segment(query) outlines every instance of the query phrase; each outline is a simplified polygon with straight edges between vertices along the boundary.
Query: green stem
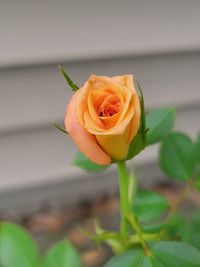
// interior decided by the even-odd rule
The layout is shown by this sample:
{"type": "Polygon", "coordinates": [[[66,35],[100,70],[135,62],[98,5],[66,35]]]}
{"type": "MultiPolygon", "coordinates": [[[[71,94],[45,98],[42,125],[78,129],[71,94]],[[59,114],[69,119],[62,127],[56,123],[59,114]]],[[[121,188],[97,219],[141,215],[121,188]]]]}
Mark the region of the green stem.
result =
{"type": "Polygon", "coordinates": [[[119,185],[120,199],[120,213],[121,219],[120,226],[120,230],[122,238],[125,244],[128,240],[128,236],[127,219],[129,222],[135,230],[137,235],[144,250],[146,255],[151,255],[151,252],[146,243],[143,237],[143,233],[141,228],[137,221],[136,216],[135,218],[134,214],[130,213],[130,196],[133,192],[130,195],[129,188],[129,177],[126,166],[125,161],[122,161],[118,162],[119,185]]]}
{"type": "MultiPolygon", "coordinates": [[[[158,237],[158,236],[157,232],[156,234],[147,234],[143,233],[142,236],[144,241],[156,241],[158,237]]],[[[134,244],[141,243],[141,237],[137,234],[133,234],[135,235],[130,236],[128,243],[129,244],[134,244]]]]}
{"type": "Polygon", "coordinates": [[[128,240],[127,239],[128,233],[127,227],[126,216],[128,214],[129,210],[128,188],[129,183],[129,179],[126,167],[125,161],[120,161],[122,162],[118,162],[118,167],[119,183],[120,201],[120,214],[121,218],[120,227],[121,235],[124,241],[128,240]]]}
{"type": "Polygon", "coordinates": [[[132,226],[136,233],[143,248],[146,255],[150,256],[151,254],[151,252],[145,241],[143,234],[143,232],[137,220],[137,219],[134,214],[129,214],[127,217],[127,218],[129,222],[132,226]]]}

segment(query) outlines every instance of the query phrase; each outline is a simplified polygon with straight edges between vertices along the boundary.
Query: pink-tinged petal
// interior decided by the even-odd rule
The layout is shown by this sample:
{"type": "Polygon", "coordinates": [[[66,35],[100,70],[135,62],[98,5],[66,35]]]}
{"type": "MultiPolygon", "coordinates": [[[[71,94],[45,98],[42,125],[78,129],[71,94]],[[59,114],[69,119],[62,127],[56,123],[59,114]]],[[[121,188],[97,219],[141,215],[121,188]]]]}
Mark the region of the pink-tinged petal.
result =
{"type": "Polygon", "coordinates": [[[111,159],[100,147],[97,143],[95,137],[91,134],[84,130],[84,129],[80,124],[78,121],[77,116],[77,100],[79,96],[80,93],[81,95],[81,90],[79,89],[72,97],[67,107],[64,124],[65,124],[65,127],[73,141],[77,145],[81,152],[82,152],[92,161],[97,164],[102,165],[107,165],[111,163],[111,159]]]}
{"type": "Polygon", "coordinates": [[[84,120],[84,116],[83,116],[86,110],[88,109],[87,104],[88,95],[89,93],[88,82],[86,82],[83,87],[79,89],[76,93],[78,93],[79,96],[78,97],[76,101],[76,108],[77,106],[76,110],[77,118],[83,128],[84,128],[85,124],[84,120]]]}

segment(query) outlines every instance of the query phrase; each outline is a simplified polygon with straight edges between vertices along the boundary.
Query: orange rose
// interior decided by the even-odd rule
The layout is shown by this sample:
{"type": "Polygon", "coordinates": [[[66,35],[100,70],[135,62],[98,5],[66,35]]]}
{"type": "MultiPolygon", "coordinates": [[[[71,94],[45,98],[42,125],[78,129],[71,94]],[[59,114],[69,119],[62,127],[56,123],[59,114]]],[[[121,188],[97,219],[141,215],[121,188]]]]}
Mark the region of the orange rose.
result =
{"type": "Polygon", "coordinates": [[[69,104],[68,103],[65,119],[65,127],[72,139],[78,147],[89,159],[97,164],[104,165],[110,164],[112,159],[115,160],[122,160],[126,158],[128,151],[129,145],[139,129],[140,123],[140,105],[137,93],[134,88],[133,79],[133,75],[126,75],[110,77],[92,75],[82,88],[75,92],[69,104]]]}

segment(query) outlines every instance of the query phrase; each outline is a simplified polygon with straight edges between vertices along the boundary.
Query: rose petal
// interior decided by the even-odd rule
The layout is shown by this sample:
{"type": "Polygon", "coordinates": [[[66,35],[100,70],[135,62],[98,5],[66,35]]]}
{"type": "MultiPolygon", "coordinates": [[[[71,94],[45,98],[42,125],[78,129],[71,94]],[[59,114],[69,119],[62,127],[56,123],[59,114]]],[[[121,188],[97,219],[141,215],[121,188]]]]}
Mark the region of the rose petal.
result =
{"type": "Polygon", "coordinates": [[[128,152],[129,144],[129,140],[130,124],[126,129],[122,135],[96,135],[97,140],[98,142],[104,150],[104,151],[110,155],[112,159],[117,160],[122,160],[126,158],[128,152]]]}
{"type": "Polygon", "coordinates": [[[127,75],[115,76],[111,77],[111,79],[114,83],[118,84],[123,87],[126,87],[127,88],[135,91],[133,80],[133,75],[129,74],[127,75]]]}
{"type": "Polygon", "coordinates": [[[105,97],[109,95],[108,93],[102,92],[98,90],[94,91],[90,91],[89,93],[87,102],[88,106],[88,112],[91,117],[96,123],[98,126],[104,128],[104,125],[98,115],[97,112],[98,109],[105,97]]]}
{"type": "Polygon", "coordinates": [[[111,159],[100,147],[97,143],[95,138],[89,133],[84,130],[78,121],[77,116],[76,107],[77,109],[77,100],[79,96],[82,92],[82,89],[79,89],[72,97],[70,102],[67,107],[65,118],[65,127],[73,141],[75,142],[78,147],[89,159],[97,164],[103,165],[107,165],[111,163],[111,159]]]}
{"type": "Polygon", "coordinates": [[[130,125],[131,125],[129,140],[129,144],[131,142],[133,138],[136,134],[140,126],[140,119],[141,113],[140,104],[139,100],[137,96],[135,96],[134,99],[134,104],[133,102],[135,112],[130,125]]]}
{"type": "MultiPolygon", "coordinates": [[[[115,125],[114,127],[107,130],[102,130],[101,128],[97,127],[94,121],[93,120],[93,124],[88,123],[87,128],[87,130],[91,133],[95,135],[116,135],[122,135],[124,132],[126,128],[130,122],[134,115],[134,106],[131,104],[128,108],[128,109],[123,119],[120,123],[115,125]]],[[[85,114],[86,116],[86,113],[85,114]]]]}
{"type": "Polygon", "coordinates": [[[90,90],[101,90],[99,91],[105,90],[110,93],[115,93],[115,95],[118,91],[118,93],[124,95],[124,91],[119,84],[113,82],[112,78],[104,76],[97,76],[93,74],[93,75],[90,76],[88,80],[85,84],[84,87],[90,90]]]}

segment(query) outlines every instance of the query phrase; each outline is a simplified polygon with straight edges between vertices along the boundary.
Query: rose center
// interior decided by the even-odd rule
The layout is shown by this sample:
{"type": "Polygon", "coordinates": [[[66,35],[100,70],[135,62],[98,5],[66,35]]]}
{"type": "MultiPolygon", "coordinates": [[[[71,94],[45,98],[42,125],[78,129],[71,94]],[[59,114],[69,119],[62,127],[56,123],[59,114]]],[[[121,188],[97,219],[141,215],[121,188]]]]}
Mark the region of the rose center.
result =
{"type": "Polygon", "coordinates": [[[116,114],[122,110],[122,106],[120,102],[119,102],[115,104],[109,104],[105,106],[101,106],[98,111],[98,116],[101,117],[110,117],[116,114]]]}

